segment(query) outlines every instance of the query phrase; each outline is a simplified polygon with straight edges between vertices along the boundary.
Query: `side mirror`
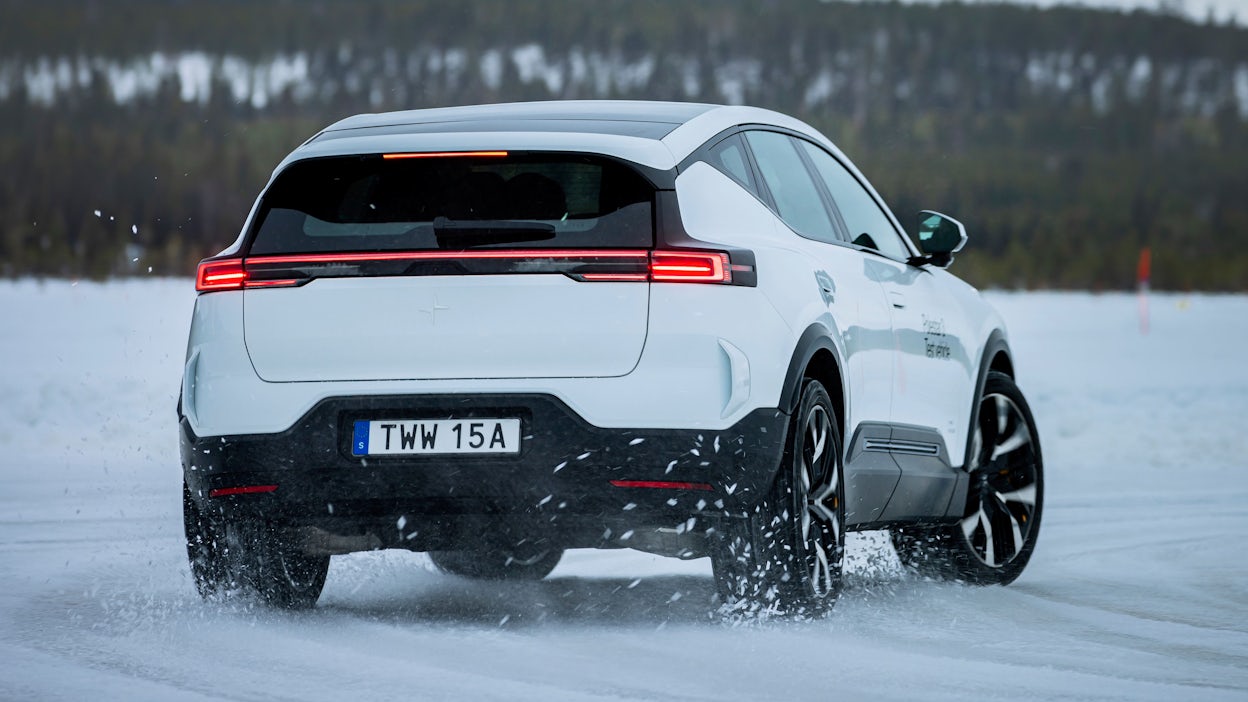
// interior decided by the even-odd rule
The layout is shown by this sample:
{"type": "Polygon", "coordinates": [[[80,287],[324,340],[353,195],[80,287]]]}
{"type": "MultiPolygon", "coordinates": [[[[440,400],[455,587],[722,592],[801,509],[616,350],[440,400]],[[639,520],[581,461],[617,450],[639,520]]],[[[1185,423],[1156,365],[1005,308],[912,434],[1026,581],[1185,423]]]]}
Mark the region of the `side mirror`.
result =
{"type": "Polygon", "coordinates": [[[920,220],[917,234],[920,248],[924,255],[911,260],[913,265],[923,265],[930,264],[945,268],[949,266],[953,259],[953,254],[961,250],[967,241],[967,236],[964,225],[951,217],[933,211],[925,210],[920,212],[920,220]]]}

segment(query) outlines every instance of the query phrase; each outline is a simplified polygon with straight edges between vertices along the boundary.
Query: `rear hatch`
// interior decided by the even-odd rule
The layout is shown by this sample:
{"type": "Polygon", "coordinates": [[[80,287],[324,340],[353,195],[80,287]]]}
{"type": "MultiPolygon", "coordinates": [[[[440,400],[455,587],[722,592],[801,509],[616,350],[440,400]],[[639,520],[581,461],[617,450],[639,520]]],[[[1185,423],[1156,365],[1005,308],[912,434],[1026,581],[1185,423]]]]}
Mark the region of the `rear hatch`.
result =
{"type": "Polygon", "coordinates": [[[444,154],[396,154],[321,158],[295,162],[278,175],[261,201],[246,254],[247,284],[244,294],[245,341],[251,360],[261,378],[274,382],[416,379],[620,376],[629,373],[639,360],[646,338],[649,286],[626,283],[645,279],[648,251],[654,246],[654,187],[628,166],[604,157],[580,154],[476,152],[444,154]]]}

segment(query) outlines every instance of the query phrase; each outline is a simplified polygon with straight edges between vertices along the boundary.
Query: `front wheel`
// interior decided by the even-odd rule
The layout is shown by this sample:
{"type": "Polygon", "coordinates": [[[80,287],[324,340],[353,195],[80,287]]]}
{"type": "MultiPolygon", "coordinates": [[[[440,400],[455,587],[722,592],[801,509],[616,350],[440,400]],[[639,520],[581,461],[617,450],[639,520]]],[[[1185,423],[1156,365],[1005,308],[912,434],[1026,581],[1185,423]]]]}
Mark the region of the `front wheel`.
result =
{"type": "Polygon", "coordinates": [[[798,411],[794,416],[780,470],[772,489],[748,519],[727,521],[720,525],[718,542],[711,555],[719,596],[730,606],[760,607],[793,614],[820,614],[832,605],[840,591],[844,545],[844,509],[839,424],[826,388],[815,379],[805,380],[798,411]]]}
{"type": "Polygon", "coordinates": [[[978,419],[973,435],[967,499],[962,518],[953,525],[934,527],[906,527],[893,532],[893,544],[903,564],[930,576],[958,579],[977,584],[1007,584],[1019,577],[1032,555],[1039,532],[1043,502],[1043,469],[1037,430],[1028,403],[1012,379],[1003,373],[990,372],[980,401],[978,419]]]}
{"type": "Polygon", "coordinates": [[[184,525],[190,568],[199,594],[206,599],[231,596],[237,593],[255,593],[265,604],[288,609],[304,609],[314,606],[324,586],[330,560],[329,556],[311,556],[298,551],[266,523],[250,520],[226,521],[223,516],[202,512],[184,483],[183,497],[184,525]]]}

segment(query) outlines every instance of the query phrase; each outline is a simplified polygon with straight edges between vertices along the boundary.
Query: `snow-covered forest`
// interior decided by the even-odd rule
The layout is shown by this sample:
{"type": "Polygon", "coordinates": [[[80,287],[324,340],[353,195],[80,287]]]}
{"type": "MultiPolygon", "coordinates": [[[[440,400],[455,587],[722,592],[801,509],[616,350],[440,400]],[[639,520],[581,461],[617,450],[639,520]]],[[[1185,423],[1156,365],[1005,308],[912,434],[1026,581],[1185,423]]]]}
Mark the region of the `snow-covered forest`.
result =
{"type": "Polygon", "coordinates": [[[1122,288],[1132,286],[1139,249],[1152,247],[1156,286],[1169,289],[1248,290],[1248,108],[1248,29],[1150,13],[987,5],[718,0],[509,3],[277,2],[189,3],[149,0],[23,2],[0,1],[0,160],[17,166],[0,171],[0,275],[47,274],[81,276],[180,274],[233,238],[256,193],[282,155],[330,121],[358,112],[497,101],[572,98],[639,98],[754,104],[794,114],[822,129],[857,161],[902,217],[924,207],[950,212],[967,222],[973,241],[959,271],[975,284],[1014,287],[1122,288]]]}

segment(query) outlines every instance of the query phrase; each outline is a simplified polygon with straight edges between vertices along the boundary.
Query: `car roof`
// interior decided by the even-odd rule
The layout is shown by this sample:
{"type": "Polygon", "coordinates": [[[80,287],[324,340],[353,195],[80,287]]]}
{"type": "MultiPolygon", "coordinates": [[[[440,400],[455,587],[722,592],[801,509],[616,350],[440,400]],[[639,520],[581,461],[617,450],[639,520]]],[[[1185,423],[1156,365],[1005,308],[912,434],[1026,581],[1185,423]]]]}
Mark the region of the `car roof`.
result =
{"type": "Polygon", "coordinates": [[[291,161],[322,156],[410,151],[533,150],[586,151],[607,154],[660,170],[672,170],[689,154],[720,131],[741,124],[768,124],[800,131],[834,149],[814,128],[785,115],[760,108],[677,102],[594,100],[511,103],[439,108],[356,115],[330,125],[295,151],[278,167],[279,171],[291,161]]]}
{"type": "Polygon", "coordinates": [[[393,129],[410,128],[425,130],[432,128],[448,131],[474,131],[483,124],[529,126],[540,127],[543,131],[563,125],[578,131],[599,131],[606,134],[631,134],[633,124],[654,125],[658,135],[650,138],[660,138],[678,126],[716,106],[711,104],[646,101],[599,101],[556,101],[492,104],[402,111],[376,114],[364,114],[346,118],[326,128],[326,132],[386,127],[393,129]]]}

